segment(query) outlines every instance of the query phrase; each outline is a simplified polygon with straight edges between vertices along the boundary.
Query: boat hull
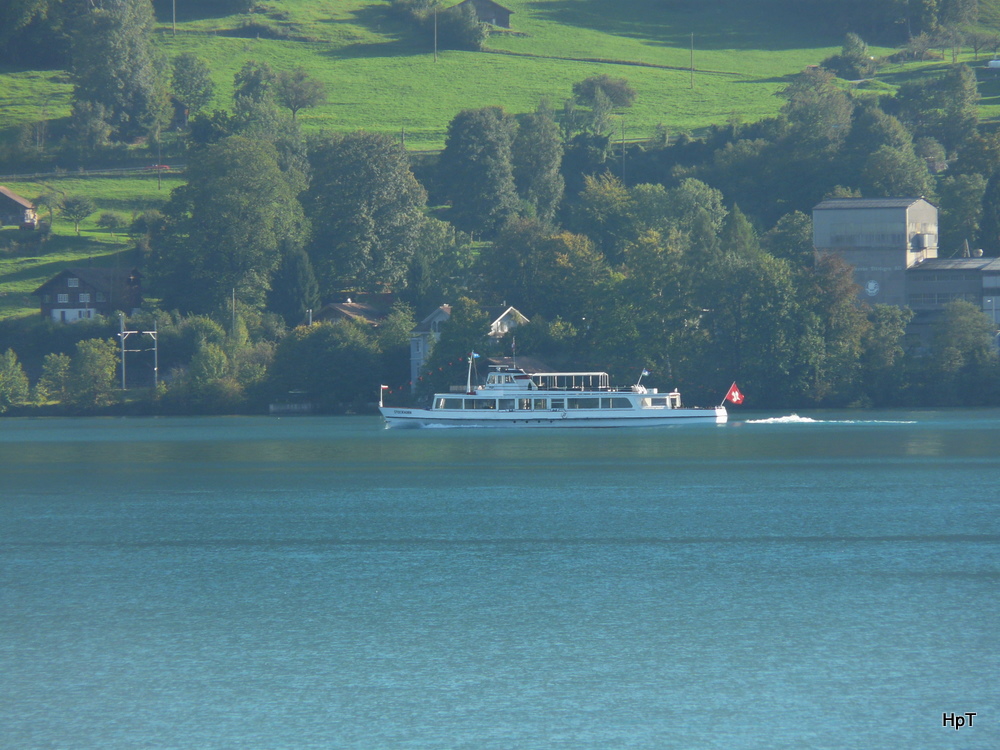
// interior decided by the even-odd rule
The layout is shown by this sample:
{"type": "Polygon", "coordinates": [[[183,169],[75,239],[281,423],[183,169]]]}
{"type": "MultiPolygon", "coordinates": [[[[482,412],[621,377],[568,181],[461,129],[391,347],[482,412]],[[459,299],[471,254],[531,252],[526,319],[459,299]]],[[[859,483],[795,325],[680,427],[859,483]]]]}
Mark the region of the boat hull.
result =
{"type": "Polygon", "coordinates": [[[501,411],[471,414],[460,412],[450,414],[443,410],[379,407],[387,428],[452,427],[519,428],[596,428],[651,427],[695,423],[707,423],[724,424],[728,418],[726,408],[721,406],[709,409],[679,408],[644,409],[635,413],[611,413],[601,414],[590,411],[567,411],[525,412],[501,411]]]}

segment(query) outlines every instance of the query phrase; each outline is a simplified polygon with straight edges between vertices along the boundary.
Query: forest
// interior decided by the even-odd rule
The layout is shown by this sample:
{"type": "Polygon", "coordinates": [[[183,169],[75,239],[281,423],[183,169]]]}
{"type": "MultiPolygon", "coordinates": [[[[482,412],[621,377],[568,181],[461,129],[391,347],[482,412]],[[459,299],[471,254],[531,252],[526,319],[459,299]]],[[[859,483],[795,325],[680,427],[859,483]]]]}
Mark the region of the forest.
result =
{"type": "MultiPolygon", "coordinates": [[[[188,53],[164,62],[153,46],[154,9],[149,0],[15,0],[1,11],[0,60],[47,53],[45,63],[72,71],[72,116],[59,146],[6,152],[18,166],[60,158],[60,148],[77,159],[110,158],[126,144],[169,137],[188,167],[162,207],[130,216],[101,215],[100,220],[129,237],[128,261],[143,272],[146,304],[126,325],[157,334],[158,377],[154,388],[150,350],[126,352],[129,380],[123,391],[119,320],[83,321],[68,327],[35,317],[0,320],[0,413],[258,413],[293,392],[306,394],[320,412],[370,412],[382,382],[397,405],[461,381],[469,351],[509,357],[512,341],[488,339],[486,308],[513,305],[531,320],[516,330],[516,352],[556,367],[606,370],[622,384],[648,369],[648,385],[682,391],[688,403],[712,403],[736,379],[754,408],[938,406],[1000,404],[1000,369],[992,321],[975,304],[953,301],[942,311],[930,342],[908,336],[909,309],[861,303],[849,265],[813,252],[811,208],[827,197],[925,197],[940,208],[942,258],[978,246],[989,256],[1000,255],[1000,133],[980,120],[980,79],[991,71],[950,59],[954,45],[988,50],[994,37],[967,28],[976,21],[976,0],[800,0],[794,5],[845,30],[841,52],[782,81],[778,115],[747,122],[738,115],[696,132],[661,131],[652,139],[626,140],[617,128],[638,97],[626,76],[595,75],[576,81],[562,102],[540,100],[532,112],[512,113],[497,105],[455,111],[440,152],[409,152],[400,138],[378,132],[305,130],[300,117],[332,95],[308,70],[247,59],[235,75],[228,107],[218,108],[208,60],[188,53]],[[453,313],[418,383],[409,380],[409,330],[440,304],[451,304],[453,313]],[[940,58],[934,73],[887,87],[875,78],[883,59],[868,44],[896,44],[898,55],[940,58]],[[346,299],[380,301],[387,315],[377,326],[350,320],[308,323],[310,312],[346,299]]],[[[86,218],[97,210],[79,196],[29,196],[45,211],[86,218]]],[[[383,11],[409,14],[417,26],[431,5],[397,0],[383,11]]]]}

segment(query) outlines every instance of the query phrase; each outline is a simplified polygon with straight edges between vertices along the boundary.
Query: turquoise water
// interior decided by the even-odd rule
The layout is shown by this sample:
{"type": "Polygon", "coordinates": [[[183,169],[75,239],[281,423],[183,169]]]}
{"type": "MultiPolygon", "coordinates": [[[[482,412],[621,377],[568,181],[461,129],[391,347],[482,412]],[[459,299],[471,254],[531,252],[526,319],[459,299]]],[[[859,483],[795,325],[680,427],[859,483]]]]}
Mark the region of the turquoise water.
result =
{"type": "Polygon", "coordinates": [[[0,419],[0,748],[574,748],[984,748],[1000,746],[1000,411],[808,414],[739,416],[729,424],[604,431],[383,430],[375,418],[0,419]],[[977,712],[972,728],[942,728],[942,713],[977,712]]]}

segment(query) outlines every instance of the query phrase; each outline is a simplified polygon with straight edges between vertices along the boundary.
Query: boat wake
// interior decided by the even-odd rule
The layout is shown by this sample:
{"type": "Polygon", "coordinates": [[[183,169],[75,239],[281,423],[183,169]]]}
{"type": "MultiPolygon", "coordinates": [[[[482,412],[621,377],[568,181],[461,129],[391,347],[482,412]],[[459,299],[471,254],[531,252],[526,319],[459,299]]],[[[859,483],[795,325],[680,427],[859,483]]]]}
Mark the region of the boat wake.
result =
{"type": "Polygon", "coordinates": [[[818,420],[806,417],[801,417],[796,414],[786,416],[762,419],[746,420],[746,424],[782,424],[805,423],[815,423],[824,420],[818,420]]]}
{"type": "Polygon", "coordinates": [[[854,420],[846,419],[842,420],[832,419],[815,419],[807,417],[803,417],[796,414],[792,414],[786,416],[762,419],[746,420],[745,424],[807,424],[812,423],[819,424],[823,423],[840,424],[915,424],[917,420],[854,420]]]}

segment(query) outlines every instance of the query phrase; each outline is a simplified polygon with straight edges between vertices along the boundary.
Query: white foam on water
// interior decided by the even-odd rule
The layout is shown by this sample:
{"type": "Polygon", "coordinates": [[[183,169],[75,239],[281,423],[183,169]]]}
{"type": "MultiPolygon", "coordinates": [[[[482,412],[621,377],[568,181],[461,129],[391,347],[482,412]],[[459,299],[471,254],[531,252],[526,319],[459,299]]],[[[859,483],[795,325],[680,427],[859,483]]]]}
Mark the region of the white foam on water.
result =
{"type": "Polygon", "coordinates": [[[750,420],[745,421],[746,424],[799,424],[814,423],[818,424],[823,423],[846,424],[915,424],[917,420],[831,420],[815,419],[807,417],[802,417],[796,414],[792,414],[786,416],[762,419],[750,420]]]}
{"type": "Polygon", "coordinates": [[[769,418],[752,420],[746,420],[746,424],[782,424],[805,423],[815,423],[824,420],[817,420],[806,417],[801,417],[795,413],[787,416],[769,418]]]}

